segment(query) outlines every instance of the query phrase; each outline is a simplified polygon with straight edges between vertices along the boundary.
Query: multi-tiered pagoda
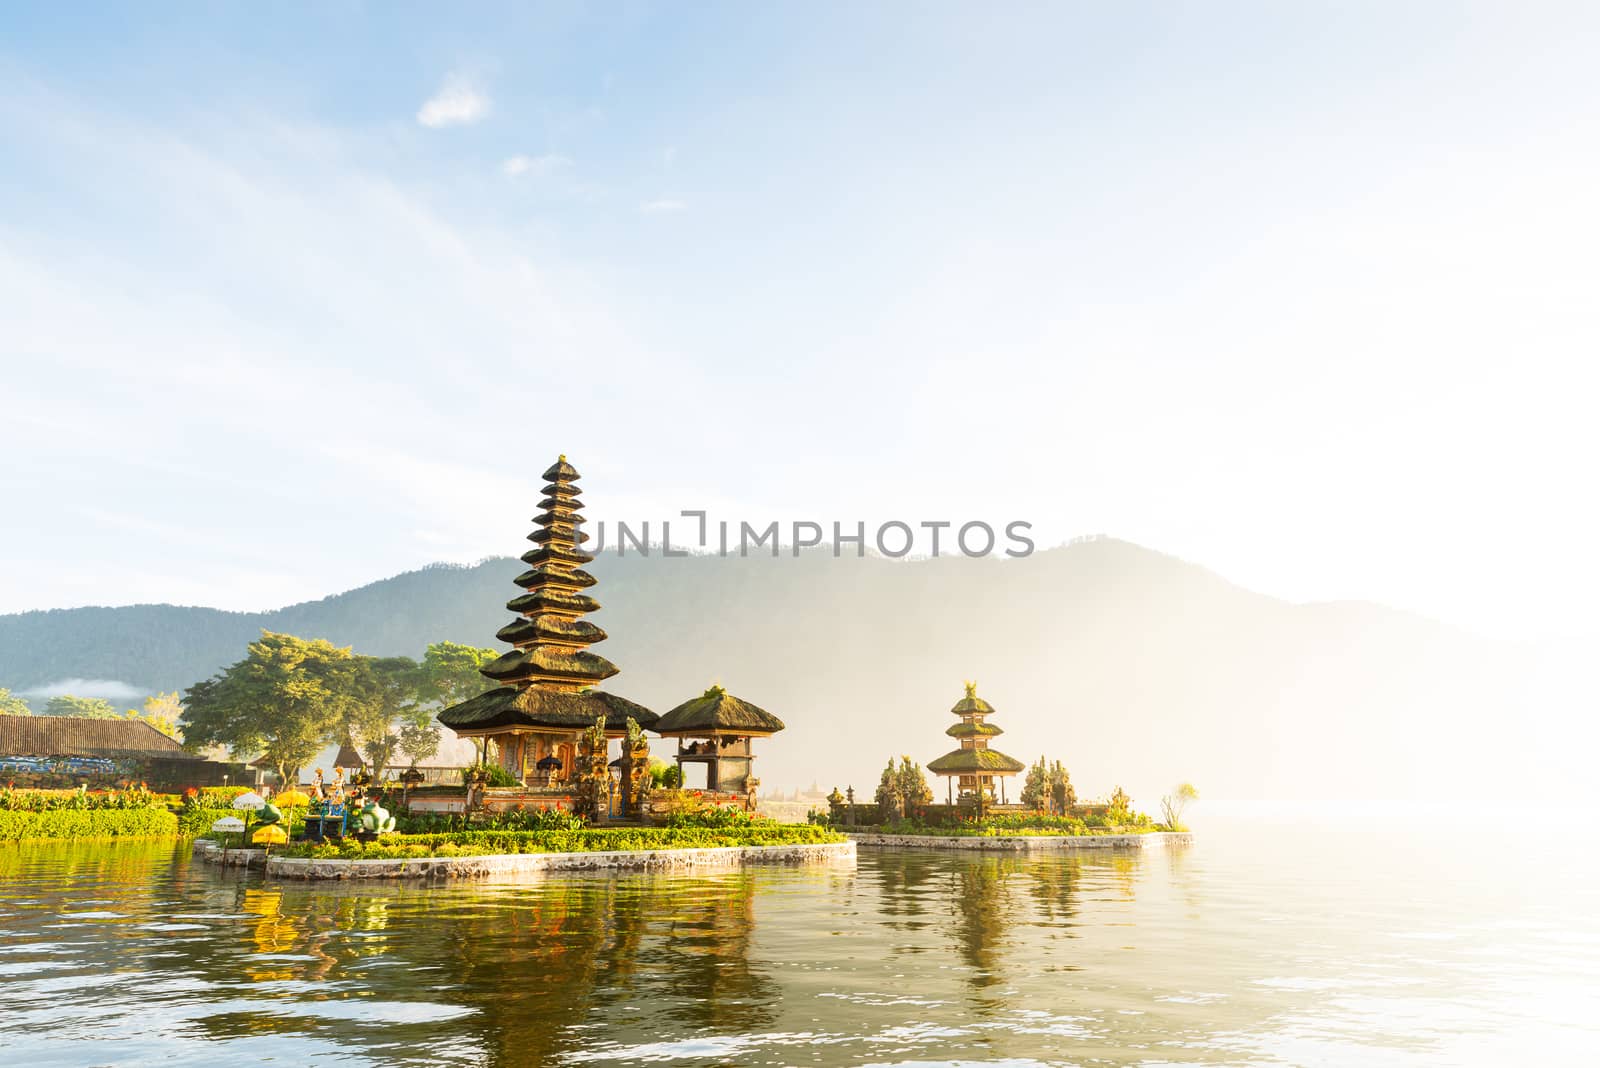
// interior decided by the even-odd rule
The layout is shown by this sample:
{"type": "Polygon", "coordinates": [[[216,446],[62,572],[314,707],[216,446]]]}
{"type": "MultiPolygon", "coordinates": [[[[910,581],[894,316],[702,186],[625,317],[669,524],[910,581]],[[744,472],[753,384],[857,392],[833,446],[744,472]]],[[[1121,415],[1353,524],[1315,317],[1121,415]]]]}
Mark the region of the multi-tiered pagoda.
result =
{"type": "Polygon", "coordinates": [[[1004,733],[999,727],[985,721],[995,711],[990,704],[976,695],[976,683],[967,681],[965,696],[951,710],[961,721],[947,728],[946,734],[959,740],[960,748],[929,762],[926,769],[947,778],[947,794],[953,803],[955,793],[993,800],[997,782],[1000,790],[999,800],[1004,801],[1004,778],[1025,771],[1025,764],[989,747],[989,739],[1004,733]]]}
{"type": "Polygon", "coordinates": [[[595,559],[579,547],[589,537],[581,531],[579,476],[563,455],[546,473],[536,530],[528,538],[537,546],[520,558],[530,567],[513,581],[525,591],[506,605],[519,616],[495,635],[513,648],[481,670],[499,686],[440,712],[437,719],[460,736],[486,739],[497,762],[523,784],[536,772],[541,783],[563,784],[574,776],[582,735],[603,716],[608,737],[625,736],[629,717],[645,728],[656,724],[657,714],[632,701],[593,688],[620,669],[587,647],[607,638],[602,628],[581,618],[601,606],[586,592],[597,580],[581,567],[595,559]]]}

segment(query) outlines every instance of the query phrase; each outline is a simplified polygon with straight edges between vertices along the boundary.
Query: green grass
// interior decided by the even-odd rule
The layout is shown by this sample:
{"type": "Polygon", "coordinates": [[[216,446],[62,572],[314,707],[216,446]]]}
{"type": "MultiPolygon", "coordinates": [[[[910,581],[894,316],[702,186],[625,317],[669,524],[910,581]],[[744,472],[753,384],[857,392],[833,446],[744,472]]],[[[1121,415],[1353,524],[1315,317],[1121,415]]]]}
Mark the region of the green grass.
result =
{"type": "Polygon", "coordinates": [[[366,845],[350,839],[342,843],[294,843],[275,849],[273,855],[322,859],[396,859],[557,852],[586,852],[832,843],[846,841],[844,836],[825,828],[808,825],[753,823],[735,828],[658,827],[528,831],[462,831],[438,834],[388,835],[366,845]]]}

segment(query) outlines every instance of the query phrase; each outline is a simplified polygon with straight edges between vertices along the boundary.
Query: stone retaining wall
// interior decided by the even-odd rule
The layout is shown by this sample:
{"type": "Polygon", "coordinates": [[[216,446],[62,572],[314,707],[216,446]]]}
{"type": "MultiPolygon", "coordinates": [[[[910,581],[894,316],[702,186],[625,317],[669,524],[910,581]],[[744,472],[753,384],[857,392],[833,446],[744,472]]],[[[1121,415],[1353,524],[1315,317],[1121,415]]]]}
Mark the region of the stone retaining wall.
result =
{"type": "Polygon", "coordinates": [[[766,846],[522,854],[370,860],[320,859],[273,857],[266,859],[262,850],[222,850],[210,841],[197,840],[193,849],[196,858],[210,863],[264,867],[268,877],[303,880],[438,879],[479,879],[561,871],[704,871],[729,869],[752,864],[789,864],[854,862],[856,842],[766,846]]]}
{"type": "Polygon", "coordinates": [[[1118,835],[1062,835],[968,836],[849,833],[853,841],[866,848],[977,850],[1022,852],[1031,851],[1093,849],[1143,849],[1192,844],[1192,835],[1188,833],[1153,832],[1146,834],[1118,835]]]}

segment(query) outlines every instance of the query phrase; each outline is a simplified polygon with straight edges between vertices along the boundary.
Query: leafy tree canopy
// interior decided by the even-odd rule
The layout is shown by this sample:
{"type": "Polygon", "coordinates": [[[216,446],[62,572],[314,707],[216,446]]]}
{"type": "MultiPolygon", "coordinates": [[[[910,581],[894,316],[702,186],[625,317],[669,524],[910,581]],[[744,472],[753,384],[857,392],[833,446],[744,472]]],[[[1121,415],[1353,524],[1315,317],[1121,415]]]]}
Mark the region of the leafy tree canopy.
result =
{"type": "Polygon", "coordinates": [[[428,646],[420,666],[418,696],[419,702],[448,706],[474,697],[490,686],[479,670],[500,656],[496,650],[441,640],[428,646]]]}
{"type": "Polygon", "coordinates": [[[126,718],[147,723],[169,737],[182,741],[178,725],[183,710],[179,693],[173,691],[150,696],[144,701],[142,710],[129,709],[126,714],[126,718]]]}
{"type": "Polygon", "coordinates": [[[66,716],[102,719],[116,719],[121,717],[114,707],[109,701],[99,698],[86,698],[69,695],[61,695],[52,698],[47,702],[43,714],[49,716],[66,716]]]}
{"type": "Polygon", "coordinates": [[[364,714],[358,705],[371,698],[371,690],[360,678],[363,667],[348,647],[336,647],[322,638],[310,640],[263,630],[260,640],[249,644],[247,657],[185,691],[180,724],[187,747],[194,749],[221,744],[238,759],[250,759],[260,751],[285,779],[311,760],[326,743],[340,739],[364,714]]]}
{"type": "Polygon", "coordinates": [[[31,708],[27,701],[12,694],[9,689],[0,686],[0,715],[16,715],[25,716],[33,714],[31,708]]]}

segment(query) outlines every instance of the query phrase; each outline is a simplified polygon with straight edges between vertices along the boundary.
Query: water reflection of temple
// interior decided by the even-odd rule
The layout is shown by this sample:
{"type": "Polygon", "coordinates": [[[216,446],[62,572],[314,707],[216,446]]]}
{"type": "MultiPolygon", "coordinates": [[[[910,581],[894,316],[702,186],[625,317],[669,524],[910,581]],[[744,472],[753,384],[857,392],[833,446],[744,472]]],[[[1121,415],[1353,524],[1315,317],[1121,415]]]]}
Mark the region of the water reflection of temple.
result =
{"type": "Polygon", "coordinates": [[[374,1004],[406,1002],[461,1014],[451,1039],[497,1066],[542,1063],[567,1052],[613,1043],[624,1046],[707,1033],[742,1033],[770,1026],[781,991],[751,956],[759,873],[737,872],[693,881],[657,876],[552,879],[529,884],[459,888],[448,895],[417,888],[237,888],[244,917],[238,957],[225,967],[230,980],[295,986],[303,1017],[298,1023],[268,1016],[206,1022],[233,1035],[304,1026],[319,1019],[318,1001],[346,997],[353,981],[374,1004]],[[405,929],[405,938],[390,937],[391,926],[405,929]]]}

